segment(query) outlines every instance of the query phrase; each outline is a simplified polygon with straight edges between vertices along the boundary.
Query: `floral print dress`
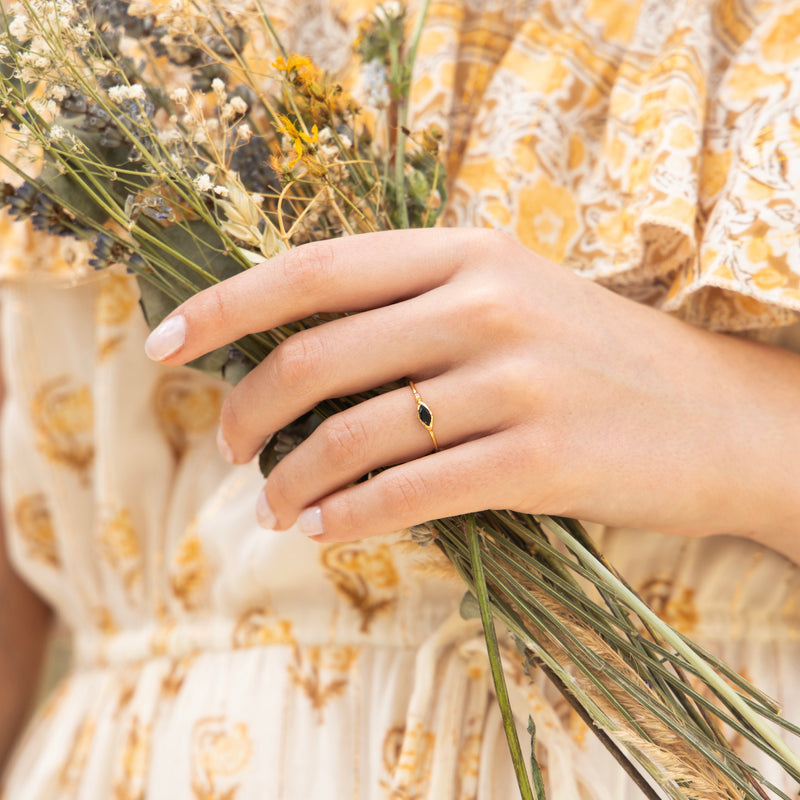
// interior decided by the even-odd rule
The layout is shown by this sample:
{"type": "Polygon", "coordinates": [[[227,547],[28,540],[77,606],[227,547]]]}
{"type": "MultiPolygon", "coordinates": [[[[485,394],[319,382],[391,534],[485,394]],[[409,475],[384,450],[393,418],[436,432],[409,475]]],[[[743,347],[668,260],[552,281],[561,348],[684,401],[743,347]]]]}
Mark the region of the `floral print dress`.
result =
{"type": "MultiPolygon", "coordinates": [[[[457,615],[462,588],[447,565],[400,534],[355,543],[318,546],[293,532],[264,532],[255,523],[253,505],[261,480],[256,464],[231,468],[217,453],[213,438],[226,387],[191,370],[154,365],[143,354],[144,329],[134,281],[121,272],[92,273],[83,246],[34,236],[25,225],[1,218],[3,359],[8,394],[2,423],[2,485],[7,547],[20,574],[50,603],[71,633],[74,664],[24,733],[0,788],[4,800],[175,798],[179,800],[494,800],[517,796],[478,627],[457,615]]],[[[414,89],[414,113],[420,122],[438,121],[446,132],[450,197],[445,223],[498,227],[569,269],[701,326],[760,337],[800,351],[797,318],[800,300],[800,3],[710,0],[431,0],[414,89]]],[[[790,718],[800,720],[800,571],[765,548],[737,539],[684,540],[641,531],[593,530],[608,556],[659,613],[779,700],[790,718]]],[[[509,656],[507,668],[522,729],[530,712],[537,721],[539,754],[552,800],[635,797],[635,790],[572,711],[540,682],[529,682],[509,656]]],[[[307,52],[358,87],[350,61],[358,17],[372,5],[362,0],[269,3],[292,51],[307,52]]],[[[799,789],[761,765],[790,794],[799,789]]]]}

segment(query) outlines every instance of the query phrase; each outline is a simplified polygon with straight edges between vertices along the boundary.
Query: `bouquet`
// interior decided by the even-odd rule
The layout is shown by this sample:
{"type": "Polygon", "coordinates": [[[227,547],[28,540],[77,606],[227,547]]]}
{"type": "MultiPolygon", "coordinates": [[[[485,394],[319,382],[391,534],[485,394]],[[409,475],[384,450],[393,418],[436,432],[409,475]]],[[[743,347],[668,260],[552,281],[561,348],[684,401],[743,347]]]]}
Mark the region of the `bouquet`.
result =
{"type": "MultiPolygon", "coordinates": [[[[300,243],[372,231],[435,225],[445,202],[445,173],[438,156],[443,132],[434,128],[412,131],[408,124],[411,77],[427,4],[413,21],[399,3],[387,0],[363,23],[357,46],[365,89],[360,102],[303,55],[287,53],[261,1],[186,0],[167,4],[159,14],[139,0],[91,0],[79,7],[70,0],[23,0],[4,11],[0,45],[0,122],[13,150],[0,158],[20,179],[2,186],[2,206],[50,236],[71,236],[90,243],[94,269],[122,264],[138,278],[143,312],[151,328],[192,294],[300,243]]],[[[542,670],[650,798],[765,798],[767,789],[787,798],[733,751],[722,730],[739,733],[800,782],[800,759],[783,742],[775,728],[800,733],[760,691],[660,620],[602,557],[579,524],[574,520],[491,511],[437,521],[410,530],[414,542],[442,549],[466,583],[462,614],[481,616],[495,685],[522,797],[544,797],[543,778],[533,755],[534,720],[530,720],[531,758],[526,765],[508,700],[494,624],[500,620],[515,642],[525,670],[542,670]]],[[[330,317],[317,315],[298,323],[251,335],[193,362],[193,366],[235,383],[296,330],[325,323],[330,317]]],[[[327,401],[276,435],[260,454],[264,474],[324,418],[364,399],[367,395],[327,401]]]]}

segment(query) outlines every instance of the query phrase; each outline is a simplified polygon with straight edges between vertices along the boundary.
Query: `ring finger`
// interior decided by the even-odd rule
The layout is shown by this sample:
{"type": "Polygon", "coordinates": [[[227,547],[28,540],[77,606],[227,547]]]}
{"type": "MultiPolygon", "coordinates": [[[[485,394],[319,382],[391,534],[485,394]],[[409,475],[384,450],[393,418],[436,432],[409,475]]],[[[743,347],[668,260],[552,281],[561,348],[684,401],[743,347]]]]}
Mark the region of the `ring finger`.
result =
{"type": "MultiPolygon", "coordinates": [[[[286,528],[294,522],[300,511],[379,468],[404,463],[432,453],[433,439],[418,417],[417,403],[411,389],[407,387],[389,392],[361,403],[324,421],[307,440],[286,456],[271,473],[265,487],[266,507],[262,498],[259,504],[259,519],[265,527],[286,528]]],[[[489,427],[480,402],[487,395],[477,371],[464,368],[417,384],[418,391],[425,404],[433,413],[432,425],[439,448],[444,449],[493,433],[502,428],[507,421],[501,417],[494,417],[489,427]],[[438,414],[437,409],[446,409],[446,413],[438,414]]]]}

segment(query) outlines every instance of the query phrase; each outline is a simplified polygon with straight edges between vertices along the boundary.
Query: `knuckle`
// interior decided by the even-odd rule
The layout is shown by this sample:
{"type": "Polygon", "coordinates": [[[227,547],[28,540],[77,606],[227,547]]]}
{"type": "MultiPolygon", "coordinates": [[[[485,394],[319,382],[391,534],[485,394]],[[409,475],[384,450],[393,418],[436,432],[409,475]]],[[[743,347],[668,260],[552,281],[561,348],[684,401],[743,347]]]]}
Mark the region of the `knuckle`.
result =
{"type": "Polygon", "coordinates": [[[506,330],[514,319],[511,307],[511,301],[512,297],[500,281],[494,280],[475,281],[465,290],[461,312],[465,319],[469,319],[472,327],[476,330],[487,331],[491,334],[498,333],[506,330]]]}
{"type": "Polygon", "coordinates": [[[234,321],[235,315],[233,311],[233,306],[230,287],[225,281],[216,284],[208,289],[208,300],[211,307],[211,311],[214,321],[219,325],[225,326],[234,321]]]}
{"type": "Polygon", "coordinates": [[[356,416],[341,413],[330,418],[321,424],[318,433],[321,438],[323,458],[336,463],[339,468],[346,469],[359,466],[364,462],[366,451],[367,434],[364,423],[356,416]]]}
{"type": "Polygon", "coordinates": [[[321,339],[311,331],[296,333],[274,350],[271,359],[273,375],[279,384],[287,387],[296,394],[303,395],[310,393],[314,385],[319,383],[321,370],[325,362],[321,339]]]}
{"type": "Polygon", "coordinates": [[[508,247],[514,240],[506,234],[493,228],[470,228],[462,240],[468,257],[478,254],[482,259],[486,254],[490,254],[496,258],[498,253],[504,248],[508,247]]]}
{"type": "Polygon", "coordinates": [[[387,478],[383,488],[383,505],[387,512],[392,516],[402,520],[419,515],[419,510],[423,508],[428,494],[427,486],[419,474],[411,469],[402,469],[387,478]]]}
{"type": "Polygon", "coordinates": [[[332,276],[334,269],[334,249],[329,241],[321,241],[307,244],[292,251],[292,256],[284,261],[285,279],[290,287],[297,295],[304,296],[318,294],[323,290],[332,276]]]}

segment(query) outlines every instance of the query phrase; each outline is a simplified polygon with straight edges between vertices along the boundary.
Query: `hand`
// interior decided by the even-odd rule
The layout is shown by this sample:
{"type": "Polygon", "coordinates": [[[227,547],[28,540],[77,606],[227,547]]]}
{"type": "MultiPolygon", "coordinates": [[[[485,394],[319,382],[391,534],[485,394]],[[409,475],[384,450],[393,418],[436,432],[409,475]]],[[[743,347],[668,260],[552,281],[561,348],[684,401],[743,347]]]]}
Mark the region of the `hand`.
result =
{"type": "Polygon", "coordinates": [[[435,518],[491,508],[572,516],[616,526],[641,527],[685,534],[738,533],[759,538],[762,524],[770,532],[800,529],[797,486],[774,463],[786,450],[787,429],[797,453],[796,397],[800,395],[800,358],[792,354],[697,329],[653,309],[631,302],[542,258],[501,234],[479,229],[433,229],[369,234],[301,246],[192,297],[148,339],[148,354],[170,364],[181,364],[240,337],[322,312],[351,312],[347,316],[291,336],[231,392],[221,413],[220,448],[234,463],[248,462],[270,435],[326,398],[345,396],[411,377],[433,414],[439,453],[416,415],[416,404],[410,388],[392,390],[330,418],[272,471],[258,506],[264,526],[284,529],[292,524],[321,541],[349,540],[399,529],[435,518]],[[355,483],[363,474],[389,465],[370,481],[355,483]]]}

